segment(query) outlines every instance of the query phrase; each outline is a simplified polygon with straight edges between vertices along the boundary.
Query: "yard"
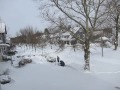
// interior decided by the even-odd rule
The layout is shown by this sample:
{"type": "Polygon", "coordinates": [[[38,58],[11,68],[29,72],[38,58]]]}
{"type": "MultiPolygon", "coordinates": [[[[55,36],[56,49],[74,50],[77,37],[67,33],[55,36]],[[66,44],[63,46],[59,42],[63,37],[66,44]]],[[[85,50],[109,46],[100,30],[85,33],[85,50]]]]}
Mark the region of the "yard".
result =
{"type": "Polygon", "coordinates": [[[83,69],[84,63],[84,58],[83,51],[81,50],[76,50],[76,52],[70,47],[65,48],[63,51],[59,51],[58,52],[57,47],[54,46],[52,50],[49,46],[42,50],[43,49],[38,48],[37,51],[28,48],[24,46],[21,47],[17,47],[17,49],[15,49],[19,52],[13,57],[12,58],[16,61],[13,62],[13,66],[11,66],[9,61],[7,62],[0,62],[0,73],[8,68],[9,68],[9,75],[7,76],[11,77],[11,82],[7,84],[1,85],[2,86],[2,90],[115,90],[119,89],[120,85],[120,59],[119,55],[120,49],[119,47],[117,51],[114,51],[111,46],[111,48],[104,48],[104,57],[101,56],[101,48],[96,46],[97,47],[91,47],[91,71],[86,73],[83,69]],[[18,62],[22,57],[27,58],[29,58],[33,60],[33,62],[24,66],[20,68],[15,68],[15,65],[16,67],[18,62]],[[57,66],[59,65],[55,62],[52,63],[47,61],[47,57],[57,58],[55,57],[59,56],[61,61],[62,59],[65,63],[66,65],[65,67],[57,66]],[[21,56],[18,59],[17,56],[21,56]]]}

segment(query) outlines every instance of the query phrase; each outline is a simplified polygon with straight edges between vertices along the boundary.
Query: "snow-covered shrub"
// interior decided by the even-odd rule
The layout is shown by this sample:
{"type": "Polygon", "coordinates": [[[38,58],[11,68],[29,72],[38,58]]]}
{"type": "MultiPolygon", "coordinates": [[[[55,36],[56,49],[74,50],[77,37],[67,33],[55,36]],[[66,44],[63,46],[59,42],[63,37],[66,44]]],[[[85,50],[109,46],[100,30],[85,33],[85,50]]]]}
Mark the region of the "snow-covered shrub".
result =
{"type": "Polygon", "coordinates": [[[20,67],[25,65],[25,63],[22,59],[20,62],[19,60],[18,66],[20,67]]]}
{"type": "Polygon", "coordinates": [[[0,80],[1,85],[2,84],[6,84],[11,82],[11,77],[7,76],[2,76],[0,80]]]}
{"type": "Polygon", "coordinates": [[[18,65],[19,67],[24,66],[24,65],[32,62],[32,59],[21,59],[23,60],[19,61],[18,65]]]}
{"type": "Polygon", "coordinates": [[[101,47],[109,48],[113,45],[108,41],[103,41],[105,42],[101,43],[100,44],[101,47]]]}
{"type": "Polygon", "coordinates": [[[109,48],[113,45],[111,43],[107,41],[108,42],[105,42],[106,47],[109,48]]]}

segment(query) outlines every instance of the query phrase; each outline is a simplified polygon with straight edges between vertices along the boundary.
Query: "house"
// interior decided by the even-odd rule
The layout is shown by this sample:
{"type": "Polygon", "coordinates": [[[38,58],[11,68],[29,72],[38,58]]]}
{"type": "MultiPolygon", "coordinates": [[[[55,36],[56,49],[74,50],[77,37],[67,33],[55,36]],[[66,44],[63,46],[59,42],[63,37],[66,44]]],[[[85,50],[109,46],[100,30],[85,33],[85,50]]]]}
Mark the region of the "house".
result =
{"type": "Polygon", "coordinates": [[[103,36],[109,38],[113,35],[112,28],[104,28],[103,30],[102,28],[103,34],[103,36]]]}
{"type": "MultiPolygon", "coordinates": [[[[85,35],[84,29],[83,31],[80,27],[73,27],[75,28],[71,28],[69,32],[68,31],[64,33],[60,36],[60,40],[63,42],[65,43],[63,44],[77,44],[82,43],[80,44],[84,43],[81,41],[84,41],[85,35]]],[[[109,39],[111,38],[113,34],[112,29],[113,28],[106,28],[97,30],[91,32],[91,36],[90,41],[92,42],[96,42],[98,38],[99,39],[101,37],[105,37],[109,39]]]]}
{"type": "Polygon", "coordinates": [[[72,38],[76,39],[71,43],[74,44],[79,44],[82,43],[80,44],[84,43],[81,41],[84,40],[85,34],[84,30],[81,29],[83,28],[77,27],[73,27],[75,28],[71,28],[71,30],[73,33],[73,37],[72,38]]]}
{"type": "Polygon", "coordinates": [[[60,35],[60,41],[58,41],[62,44],[66,44],[70,45],[71,43],[74,39],[72,37],[71,33],[68,31],[63,33],[60,35]]]}
{"type": "Polygon", "coordinates": [[[73,28],[69,28],[71,29],[65,32],[62,32],[60,35],[60,43],[65,44],[71,45],[79,43],[83,43],[79,41],[81,40],[78,39],[83,39],[84,37],[84,31],[81,31],[83,30],[79,27],[75,27],[73,28]]]}
{"type": "Polygon", "coordinates": [[[109,39],[111,38],[113,34],[112,29],[113,28],[103,28],[105,29],[100,29],[93,31],[92,32],[91,42],[101,42],[101,38],[100,40],[101,37],[105,37],[109,39]]]}
{"type": "Polygon", "coordinates": [[[7,33],[6,26],[4,23],[0,23],[0,54],[2,55],[6,53],[7,53],[7,52],[9,49],[10,45],[8,44],[6,44],[6,37],[7,33]]]}

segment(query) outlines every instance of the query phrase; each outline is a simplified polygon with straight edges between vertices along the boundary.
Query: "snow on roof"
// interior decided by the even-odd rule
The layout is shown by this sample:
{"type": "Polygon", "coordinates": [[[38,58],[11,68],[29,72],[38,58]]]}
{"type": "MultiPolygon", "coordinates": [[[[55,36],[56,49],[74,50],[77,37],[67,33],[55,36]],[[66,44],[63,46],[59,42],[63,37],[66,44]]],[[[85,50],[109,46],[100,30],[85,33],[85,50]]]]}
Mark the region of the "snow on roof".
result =
{"type": "Polygon", "coordinates": [[[104,33],[102,31],[94,31],[93,34],[94,36],[104,33]]]}
{"type": "Polygon", "coordinates": [[[9,47],[11,45],[7,44],[0,44],[0,46],[8,46],[9,47]]]}
{"type": "Polygon", "coordinates": [[[0,23],[0,33],[5,33],[5,24],[4,23],[0,23]]]}
{"type": "Polygon", "coordinates": [[[66,32],[61,35],[67,36],[65,35],[71,35],[70,32],[66,32]]]}
{"type": "Polygon", "coordinates": [[[60,33],[57,33],[53,36],[56,37],[60,37],[60,33]]]}
{"type": "Polygon", "coordinates": [[[110,40],[106,37],[102,37],[102,40],[110,40]]]}
{"type": "Polygon", "coordinates": [[[102,38],[103,41],[110,40],[106,37],[100,37],[99,40],[101,40],[102,38]]]}
{"type": "Polygon", "coordinates": [[[79,27],[73,27],[75,28],[71,28],[71,30],[74,34],[75,33],[79,30],[81,32],[83,32],[81,28],[79,27]]]}
{"type": "Polygon", "coordinates": [[[74,29],[73,27],[73,32],[76,33],[79,29],[79,27],[75,27],[74,29]]]}

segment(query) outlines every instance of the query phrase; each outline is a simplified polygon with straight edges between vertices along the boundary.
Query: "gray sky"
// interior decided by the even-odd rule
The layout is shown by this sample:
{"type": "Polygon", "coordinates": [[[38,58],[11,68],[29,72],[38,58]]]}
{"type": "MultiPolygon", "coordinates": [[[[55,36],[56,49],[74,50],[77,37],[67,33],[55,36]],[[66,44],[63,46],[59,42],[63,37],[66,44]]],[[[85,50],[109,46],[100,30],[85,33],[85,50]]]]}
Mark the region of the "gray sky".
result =
{"type": "Polygon", "coordinates": [[[45,27],[47,27],[48,24],[43,20],[41,19],[39,15],[40,15],[37,4],[36,2],[33,2],[33,0],[0,0],[0,16],[3,22],[6,23],[7,26],[9,31],[8,32],[10,36],[15,36],[16,32],[20,30],[20,28],[23,28],[27,26],[32,25],[33,27],[37,27],[38,29],[43,31],[45,27]]]}

